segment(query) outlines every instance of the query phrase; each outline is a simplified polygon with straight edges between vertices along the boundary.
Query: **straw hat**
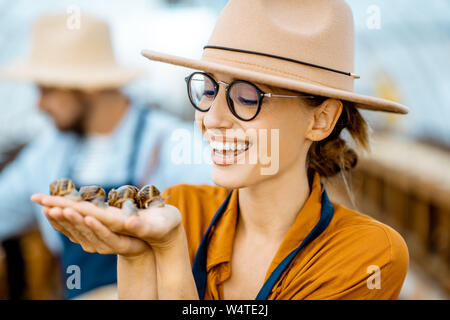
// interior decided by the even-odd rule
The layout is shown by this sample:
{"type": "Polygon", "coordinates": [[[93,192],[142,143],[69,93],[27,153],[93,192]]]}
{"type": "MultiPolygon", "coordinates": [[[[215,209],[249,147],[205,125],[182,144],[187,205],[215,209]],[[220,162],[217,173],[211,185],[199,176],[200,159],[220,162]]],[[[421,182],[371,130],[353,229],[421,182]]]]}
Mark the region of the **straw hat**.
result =
{"type": "Polygon", "coordinates": [[[143,50],[142,54],[149,59],[209,72],[227,74],[235,78],[306,93],[351,101],[360,108],[406,114],[409,110],[406,106],[387,100],[353,93],[354,80],[360,77],[353,73],[354,57],[354,29],[352,11],[343,0],[230,0],[220,15],[208,44],[204,49],[201,60],[195,60],[148,50],[143,50]]]}
{"type": "Polygon", "coordinates": [[[31,81],[46,86],[87,89],[119,88],[143,74],[143,70],[118,65],[115,60],[112,47],[108,25],[104,21],[85,14],[80,15],[79,28],[70,26],[67,14],[52,14],[42,16],[35,22],[32,37],[31,49],[26,59],[0,69],[0,77],[31,81]]]}

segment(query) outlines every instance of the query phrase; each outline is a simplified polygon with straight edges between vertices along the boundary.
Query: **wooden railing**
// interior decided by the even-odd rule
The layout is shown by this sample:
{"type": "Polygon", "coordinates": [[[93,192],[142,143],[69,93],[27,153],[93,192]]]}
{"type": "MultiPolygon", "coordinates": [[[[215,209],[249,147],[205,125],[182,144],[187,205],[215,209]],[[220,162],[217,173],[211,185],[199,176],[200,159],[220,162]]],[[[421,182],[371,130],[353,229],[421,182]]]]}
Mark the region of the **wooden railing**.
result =
{"type": "MultiPolygon", "coordinates": [[[[368,154],[360,156],[359,162],[351,177],[351,184],[357,210],[373,217],[393,227],[404,237],[409,249],[410,258],[450,294],[450,153],[425,144],[386,135],[375,134],[372,143],[372,151],[368,154]]],[[[353,207],[342,187],[336,193],[338,198],[351,207],[353,207]]]]}

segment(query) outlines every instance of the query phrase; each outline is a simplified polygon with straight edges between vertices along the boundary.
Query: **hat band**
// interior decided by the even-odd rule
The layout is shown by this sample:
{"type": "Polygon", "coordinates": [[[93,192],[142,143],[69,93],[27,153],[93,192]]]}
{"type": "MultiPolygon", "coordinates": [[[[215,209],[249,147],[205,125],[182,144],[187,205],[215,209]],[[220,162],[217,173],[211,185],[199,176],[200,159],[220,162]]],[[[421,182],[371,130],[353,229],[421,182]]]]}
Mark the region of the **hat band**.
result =
{"type": "Polygon", "coordinates": [[[215,49],[231,51],[252,54],[259,55],[274,58],[283,60],[300,64],[329,71],[349,76],[355,79],[359,79],[361,77],[351,72],[347,72],[318,65],[302,61],[275,55],[264,53],[259,52],[233,48],[218,46],[212,46],[208,45],[203,48],[204,49],[215,49]]]}

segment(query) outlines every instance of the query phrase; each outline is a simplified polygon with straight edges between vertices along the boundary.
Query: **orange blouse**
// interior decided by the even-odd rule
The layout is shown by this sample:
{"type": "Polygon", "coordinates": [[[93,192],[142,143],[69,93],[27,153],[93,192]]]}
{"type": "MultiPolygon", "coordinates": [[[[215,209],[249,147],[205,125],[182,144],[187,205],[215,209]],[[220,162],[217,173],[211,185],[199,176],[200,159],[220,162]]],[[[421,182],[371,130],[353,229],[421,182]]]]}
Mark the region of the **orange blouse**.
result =
{"type": "MultiPolygon", "coordinates": [[[[268,299],[286,300],[297,299],[397,299],[407,272],[409,260],[407,247],[402,237],[392,228],[370,217],[333,202],[334,214],[329,226],[315,239],[299,252],[273,288],[268,299]]],[[[191,266],[201,241],[215,213],[227,196],[230,190],[221,187],[206,185],[190,185],[182,184],[168,188],[162,196],[170,196],[165,202],[177,207],[182,214],[184,227],[187,237],[191,266]]],[[[232,249],[238,219],[238,193],[235,189],[223,214],[211,231],[207,251],[207,279],[205,299],[223,299],[222,283],[230,277],[232,249]]],[[[266,280],[281,261],[298,246],[319,220],[321,209],[321,189],[320,176],[315,173],[310,195],[284,239],[273,259],[266,274],[266,280]]]]}

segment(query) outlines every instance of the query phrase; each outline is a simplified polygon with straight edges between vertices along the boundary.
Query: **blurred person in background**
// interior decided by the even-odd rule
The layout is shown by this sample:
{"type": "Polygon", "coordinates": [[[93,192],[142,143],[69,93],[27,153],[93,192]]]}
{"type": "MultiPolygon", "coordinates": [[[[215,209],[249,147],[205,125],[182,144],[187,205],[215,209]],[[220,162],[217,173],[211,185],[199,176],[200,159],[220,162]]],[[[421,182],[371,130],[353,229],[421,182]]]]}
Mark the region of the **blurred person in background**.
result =
{"type": "Polygon", "coordinates": [[[2,77],[32,81],[39,87],[39,108],[53,119],[54,125],[34,139],[0,174],[0,241],[20,234],[37,223],[48,247],[61,256],[62,271],[66,278],[64,285],[66,298],[73,298],[93,289],[116,283],[116,256],[85,253],[80,246],[52,228],[41,212],[41,208],[30,201],[30,196],[37,192],[47,193],[51,182],[63,177],[72,179],[77,187],[94,184],[102,186],[107,194],[111,188],[126,184],[140,186],[150,183],[162,188],[178,183],[208,183],[210,179],[210,168],[206,165],[174,165],[171,159],[170,135],[173,131],[181,128],[193,131],[193,126],[163,112],[149,109],[137,105],[119,90],[144,73],[139,69],[118,65],[114,58],[108,24],[94,17],[82,14],[79,24],[70,23],[66,14],[41,15],[34,26],[30,53],[27,60],[4,67],[0,72],[2,77]],[[75,266],[81,272],[80,285],[70,288],[66,285],[71,274],[69,266],[75,266]]]}

